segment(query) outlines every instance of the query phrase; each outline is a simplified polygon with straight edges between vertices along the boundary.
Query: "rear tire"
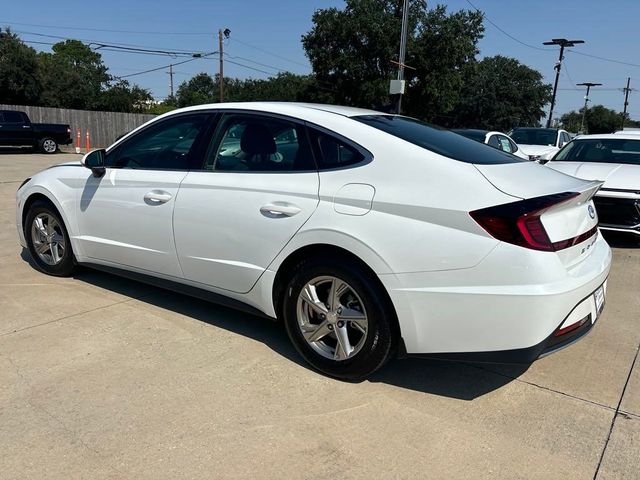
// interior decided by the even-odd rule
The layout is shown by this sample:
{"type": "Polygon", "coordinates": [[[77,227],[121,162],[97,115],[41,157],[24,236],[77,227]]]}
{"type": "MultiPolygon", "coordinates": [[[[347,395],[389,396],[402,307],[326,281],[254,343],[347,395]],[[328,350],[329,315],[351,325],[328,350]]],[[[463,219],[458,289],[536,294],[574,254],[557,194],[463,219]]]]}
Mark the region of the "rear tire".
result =
{"type": "Polygon", "coordinates": [[[395,314],[383,290],[360,265],[348,258],[337,257],[330,259],[311,259],[302,261],[293,269],[295,273],[287,285],[283,306],[283,318],[288,335],[296,349],[313,368],[325,374],[336,378],[353,381],[362,380],[384,365],[391,356],[396,339],[391,325],[395,314]]]}
{"type": "Polygon", "coordinates": [[[72,248],[67,230],[58,212],[50,203],[43,201],[36,201],[30,207],[25,219],[24,232],[27,245],[35,264],[39,270],[47,274],[55,276],[70,276],[76,267],[72,248]]]}
{"type": "Polygon", "coordinates": [[[45,137],[39,141],[39,147],[40,151],[46,154],[52,154],[56,153],[58,149],[58,145],[56,141],[49,137],[45,137]]]}

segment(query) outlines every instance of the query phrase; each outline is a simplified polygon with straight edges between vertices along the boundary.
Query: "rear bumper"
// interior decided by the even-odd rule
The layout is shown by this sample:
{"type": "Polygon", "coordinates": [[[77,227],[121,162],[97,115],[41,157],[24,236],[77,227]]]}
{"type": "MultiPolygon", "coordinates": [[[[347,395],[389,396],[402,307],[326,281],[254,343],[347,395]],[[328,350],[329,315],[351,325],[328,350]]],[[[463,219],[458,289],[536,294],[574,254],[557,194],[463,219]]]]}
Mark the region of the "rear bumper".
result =
{"type": "MultiPolygon", "coordinates": [[[[593,293],[579,304],[554,332],[538,344],[524,348],[509,350],[481,352],[473,352],[430,354],[413,354],[412,356],[451,361],[506,364],[528,364],[538,359],[567,347],[581,339],[591,331],[603,309],[604,305],[598,310],[595,305],[593,293]],[[591,311],[581,319],[576,316],[582,325],[566,333],[559,335],[561,326],[565,324],[571,324],[569,319],[584,302],[591,311]]],[[[606,281],[603,287],[606,291],[606,281]]]]}
{"type": "Polygon", "coordinates": [[[525,363],[574,341],[591,329],[590,325],[558,338],[551,338],[556,330],[570,320],[580,319],[590,314],[595,318],[589,299],[593,299],[593,292],[606,282],[611,263],[611,249],[599,234],[592,245],[589,241],[572,248],[589,248],[590,252],[584,260],[569,268],[565,267],[554,253],[530,251],[502,243],[476,267],[463,270],[380,276],[395,306],[407,354],[433,357],[485,361],[525,363]]]}

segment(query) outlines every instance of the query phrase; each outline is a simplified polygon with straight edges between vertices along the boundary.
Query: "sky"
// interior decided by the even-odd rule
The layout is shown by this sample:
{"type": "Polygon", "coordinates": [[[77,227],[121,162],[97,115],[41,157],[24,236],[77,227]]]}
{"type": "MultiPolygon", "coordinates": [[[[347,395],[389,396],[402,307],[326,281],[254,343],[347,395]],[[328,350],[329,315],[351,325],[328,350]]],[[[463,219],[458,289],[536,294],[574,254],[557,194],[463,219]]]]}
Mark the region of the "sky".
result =
{"type": "MultiPolygon", "coordinates": [[[[210,52],[218,50],[217,30],[228,28],[231,32],[225,43],[225,76],[264,78],[285,70],[301,74],[310,73],[311,69],[303,51],[300,39],[312,26],[311,17],[315,10],[334,6],[340,8],[345,5],[342,0],[114,0],[104,2],[57,0],[32,0],[17,3],[4,0],[0,13],[0,27],[9,26],[36,50],[49,51],[51,46],[32,42],[56,43],[62,38],[75,38],[91,43],[123,44],[175,52],[210,52]]],[[[586,82],[603,83],[591,91],[591,105],[601,104],[619,111],[623,109],[623,91],[627,77],[631,77],[631,87],[639,90],[631,92],[629,111],[632,119],[640,120],[640,50],[638,46],[638,20],[640,16],[640,0],[442,0],[428,5],[443,4],[451,11],[476,7],[485,13],[485,34],[479,45],[480,57],[498,55],[510,56],[543,73],[546,82],[552,83],[555,75],[553,68],[558,56],[558,47],[543,47],[542,42],[555,38],[581,39],[586,41],[565,55],[554,116],[581,108],[584,102],[584,89],[574,84],[586,82]],[[602,60],[585,55],[602,57],[623,63],[602,60]]],[[[112,75],[125,76],[183,61],[187,58],[102,50],[103,59],[112,75]]],[[[164,99],[169,93],[168,68],[126,78],[149,90],[156,99],[164,99]]],[[[174,67],[174,88],[198,72],[217,73],[218,60],[199,59],[174,67]]]]}

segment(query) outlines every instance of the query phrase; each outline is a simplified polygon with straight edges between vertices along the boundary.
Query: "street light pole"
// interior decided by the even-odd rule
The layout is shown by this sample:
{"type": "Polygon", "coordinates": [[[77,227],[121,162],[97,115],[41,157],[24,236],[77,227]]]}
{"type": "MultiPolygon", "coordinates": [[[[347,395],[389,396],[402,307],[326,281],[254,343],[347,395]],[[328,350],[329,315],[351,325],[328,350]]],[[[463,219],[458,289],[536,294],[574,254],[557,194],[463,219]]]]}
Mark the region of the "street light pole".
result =
{"type": "Polygon", "coordinates": [[[578,44],[584,43],[584,40],[569,40],[562,38],[558,39],[553,39],[547,42],[543,42],[543,45],[560,45],[560,52],[558,61],[555,66],[556,73],[552,96],[551,105],[546,127],[549,128],[551,127],[552,118],[554,109],[561,66],[564,56],[563,56],[565,47],[572,47],[578,44]]]}
{"type": "Polygon", "coordinates": [[[576,85],[579,86],[586,86],[587,88],[586,94],[585,97],[585,102],[581,123],[581,127],[580,129],[582,133],[585,133],[584,129],[586,114],[588,106],[590,89],[592,87],[599,86],[603,85],[601,83],[583,82],[585,83],[580,83],[576,85]]]}

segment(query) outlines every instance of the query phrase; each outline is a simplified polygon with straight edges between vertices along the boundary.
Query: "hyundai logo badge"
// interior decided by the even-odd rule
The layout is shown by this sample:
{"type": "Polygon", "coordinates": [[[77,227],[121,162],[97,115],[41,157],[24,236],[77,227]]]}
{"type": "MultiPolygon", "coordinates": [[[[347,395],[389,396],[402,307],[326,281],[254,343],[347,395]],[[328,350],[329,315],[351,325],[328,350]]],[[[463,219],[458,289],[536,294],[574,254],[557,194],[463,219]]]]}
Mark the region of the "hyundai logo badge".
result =
{"type": "Polygon", "coordinates": [[[588,206],[588,210],[589,216],[593,219],[595,219],[596,215],[596,213],[594,207],[591,205],[588,206]]]}

